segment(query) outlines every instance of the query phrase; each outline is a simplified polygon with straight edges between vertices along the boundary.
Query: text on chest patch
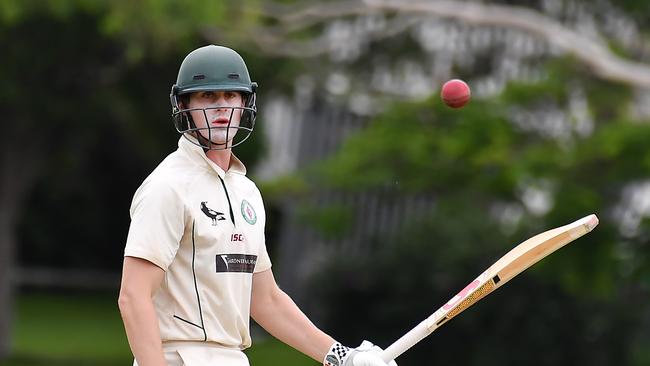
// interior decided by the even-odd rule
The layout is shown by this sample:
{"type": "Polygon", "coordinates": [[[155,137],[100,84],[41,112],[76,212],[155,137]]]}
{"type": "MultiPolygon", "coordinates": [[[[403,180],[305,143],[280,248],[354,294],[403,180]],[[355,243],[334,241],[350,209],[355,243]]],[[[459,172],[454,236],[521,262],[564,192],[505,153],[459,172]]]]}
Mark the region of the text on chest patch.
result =
{"type": "Polygon", "coordinates": [[[253,273],[256,263],[257,259],[257,255],[235,254],[217,254],[216,257],[216,272],[219,273],[230,272],[249,273],[253,273]]]}

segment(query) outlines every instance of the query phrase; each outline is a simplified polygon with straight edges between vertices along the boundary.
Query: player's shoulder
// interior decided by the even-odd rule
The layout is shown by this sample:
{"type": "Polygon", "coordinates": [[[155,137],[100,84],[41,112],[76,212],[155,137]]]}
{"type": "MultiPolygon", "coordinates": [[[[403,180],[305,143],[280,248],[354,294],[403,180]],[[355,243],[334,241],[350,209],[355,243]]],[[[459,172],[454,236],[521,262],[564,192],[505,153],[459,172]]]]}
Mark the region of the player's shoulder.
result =
{"type": "Polygon", "coordinates": [[[173,195],[183,196],[185,190],[196,177],[201,174],[205,174],[205,169],[202,169],[178,151],[175,151],[169,155],[146,177],[141,185],[136,192],[136,197],[140,194],[165,195],[175,194],[173,195]]]}
{"type": "Polygon", "coordinates": [[[179,149],[169,154],[156,168],[153,173],[184,176],[193,172],[204,169],[195,161],[190,158],[186,153],[179,149]]]}
{"type": "Polygon", "coordinates": [[[233,176],[236,182],[236,186],[238,191],[242,194],[249,196],[255,196],[261,198],[261,194],[259,188],[253,180],[247,176],[243,174],[235,173],[233,176]]]}
{"type": "Polygon", "coordinates": [[[176,150],[165,158],[154,170],[151,174],[152,178],[157,179],[163,179],[167,181],[171,181],[177,183],[186,183],[194,181],[197,177],[197,176],[209,174],[209,170],[206,165],[190,158],[187,154],[180,150],[176,150]]]}

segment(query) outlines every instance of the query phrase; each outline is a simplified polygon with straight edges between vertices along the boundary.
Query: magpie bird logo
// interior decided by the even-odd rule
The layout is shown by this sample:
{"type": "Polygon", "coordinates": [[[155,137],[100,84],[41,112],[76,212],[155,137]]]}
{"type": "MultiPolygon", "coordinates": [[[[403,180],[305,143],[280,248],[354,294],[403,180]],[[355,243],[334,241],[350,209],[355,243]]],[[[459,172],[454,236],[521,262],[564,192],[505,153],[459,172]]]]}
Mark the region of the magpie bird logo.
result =
{"type": "Polygon", "coordinates": [[[201,201],[201,210],[206,216],[212,220],[212,226],[217,226],[218,221],[225,220],[224,214],[220,212],[218,212],[208,207],[207,206],[207,201],[203,201],[202,203],[201,201]]]}

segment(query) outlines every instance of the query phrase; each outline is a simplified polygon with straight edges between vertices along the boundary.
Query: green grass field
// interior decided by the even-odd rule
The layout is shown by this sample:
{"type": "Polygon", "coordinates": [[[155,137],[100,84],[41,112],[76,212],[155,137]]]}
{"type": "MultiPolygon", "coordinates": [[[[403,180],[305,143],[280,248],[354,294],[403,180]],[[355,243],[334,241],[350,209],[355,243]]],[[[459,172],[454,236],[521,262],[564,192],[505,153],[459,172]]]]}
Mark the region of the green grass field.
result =
{"type": "MultiPolygon", "coordinates": [[[[0,364],[4,366],[69,366],[86,365],[103,366],[132,365],[132,359],[117,307],[116,294],[98,293],[72,293],[61,294],[37,292],[23,293],[17,298],[13,323],[12,356],[0,364]]],[[[318,363],[273,339],[264,337],[264,340],[254,340],[255,344],[247,353],[252,365],[314,366],[318,363]]]]}

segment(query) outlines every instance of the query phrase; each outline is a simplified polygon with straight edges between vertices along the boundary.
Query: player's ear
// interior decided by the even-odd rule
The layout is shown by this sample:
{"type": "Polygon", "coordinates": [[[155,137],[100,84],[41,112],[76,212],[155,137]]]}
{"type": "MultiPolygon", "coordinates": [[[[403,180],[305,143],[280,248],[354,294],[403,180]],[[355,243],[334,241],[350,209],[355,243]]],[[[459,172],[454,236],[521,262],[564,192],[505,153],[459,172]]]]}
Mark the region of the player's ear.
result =
{"type": "Polygon", "coordinates": [[[189,94],[186,94],[179,96],[178,100],[179,108],[180,110],[189,108],[189,102],[190,96],[189,94]]]}

